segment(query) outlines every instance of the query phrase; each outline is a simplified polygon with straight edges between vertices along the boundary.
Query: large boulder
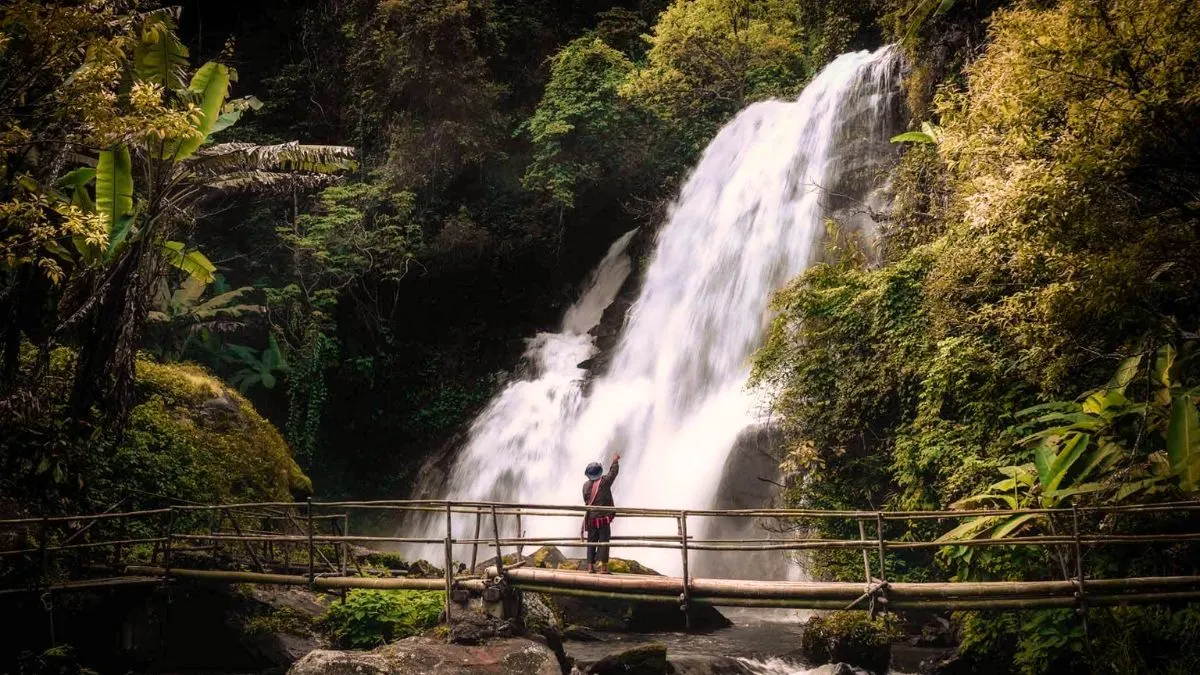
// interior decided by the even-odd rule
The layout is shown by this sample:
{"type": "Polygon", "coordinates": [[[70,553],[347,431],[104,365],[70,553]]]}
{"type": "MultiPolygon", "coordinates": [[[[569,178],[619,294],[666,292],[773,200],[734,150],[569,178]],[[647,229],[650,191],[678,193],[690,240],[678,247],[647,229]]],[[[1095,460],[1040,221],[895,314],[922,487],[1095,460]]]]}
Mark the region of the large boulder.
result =
{"type": "Polygon", "coordinates": [[[243,648],[271,670],[281,672],[311,651],[329,646],[327,641],[315,627],[326,608],[324,599],[305,589],[297,588],[243,585],[230,588],[229,593],[232,603],[226,619],[232,633],[243,648]]]}
{"type": "MultiPolygon", "coordinates": [[[[642,602],[608,598],[539,594],[537,602],[550,608],[552,614],[561,626],[575,625],[597,630],[646,632],[683,630],[686,626],[686,618],[675,602],[642,602]]],[[[525,557],[529,566],[550,569],[578,570],[586,568],[586,560],[566,558],[556,547],[544,547],[525,557]]],[[[731,622],[712,606],[694,605],[691,611],[691,627],[696,630],[712,630],[729,626],[731,622]]],[[[633,560],[615,558],[610,560],[609,569],[616,574],[662,575],[633,560]]]]}
{"type": "Polygon", "coordinates": [[[589,667],[587,671],[588,675],[662,675],[669,672],[667,660],[667,649],[665,645],[660,643],[648,643],[605,656],[589,667]]]}
{"type": "Polygon", "coordinates": [[[287,675],[558,675],[562,672],[558,659],[550,649],[533,641],[516,638],[494,639],[481,646],[452,645],[431,638],[413,637],[366,652],[317,650],[310,653],[292,666],[287,675]]]}
{"type": "Polygon", "coordinates": [[[890,664],[892,643],[902,640],[904,635],[897,620],[888,614],[872,619],[863,611],[839,611],[811,618],[805,625],[801,638],[801,650],[805,657],[815,663],[843,662],[879,675],[886,673],[890,664]]]}

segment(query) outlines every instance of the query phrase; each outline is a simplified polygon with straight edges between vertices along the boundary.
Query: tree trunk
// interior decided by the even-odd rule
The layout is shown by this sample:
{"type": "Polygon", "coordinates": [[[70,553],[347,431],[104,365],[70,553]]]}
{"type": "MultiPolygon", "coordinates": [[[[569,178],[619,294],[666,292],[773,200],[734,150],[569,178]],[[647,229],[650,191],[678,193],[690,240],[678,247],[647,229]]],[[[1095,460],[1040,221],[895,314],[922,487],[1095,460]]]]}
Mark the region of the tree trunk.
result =
{"type": "Polygon", "coordinates": [[[154,256],[146,255],[146,242],[137,242],[117,264],[110,282],[98,291],[104,294],[93,314],[83,325],[70,405],[71,415],[78,419],[88,419],[94,407],[105,420],[116,424],[118,428],[123,425],[132,403],[136,352],[148,311],[149,286],[154,277],[154,256]]]}

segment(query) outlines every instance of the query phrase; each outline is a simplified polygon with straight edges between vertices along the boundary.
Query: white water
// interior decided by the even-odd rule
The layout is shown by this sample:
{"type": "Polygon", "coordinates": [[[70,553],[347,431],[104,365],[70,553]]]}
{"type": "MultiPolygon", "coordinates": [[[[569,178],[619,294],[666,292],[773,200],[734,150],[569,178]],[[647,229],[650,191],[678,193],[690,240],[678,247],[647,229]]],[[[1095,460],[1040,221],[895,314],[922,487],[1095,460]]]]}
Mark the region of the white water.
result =
{"type": "MultiPolygon", "coordinates": [[[[610,366],[584,397],[582,383],[586,372],[577,365],[594,354],[590,331],[629,271],[622,238],[601,265],[580,302],[567,313],[561,333],[537,335],[526,354],[536,370],[531,378],[508,385],[476,420],[441,494],[452,499],[490,499],[529,503],[579,504],[584,465],[621,455],[621,473],[613,489],[618,505],[690,509],[712,506],[736,440],[757,424],[761,403],[747,387],[751,356],[761,343],[770,318],[768,308],[773,293],[817,259],[825,221],[842,202],[866,199],[878,177],[862,175],[889,152],[898,59],[893,49],[842,55],[818,74],[795,102],[767,101],[749,106],[718,133],[689,177],[657,239],[640,294],[629,315],[610,366]]],[[[621,552],[665,573],[679,573],[677,551],[641,549],[621,552]]],[[[526,536],[570,537],[578,532],[578,523],[544,519],[525,523],[526,536]]],[[[674,522],[619,519],[613,533],[675,534],[674,522]]]]}

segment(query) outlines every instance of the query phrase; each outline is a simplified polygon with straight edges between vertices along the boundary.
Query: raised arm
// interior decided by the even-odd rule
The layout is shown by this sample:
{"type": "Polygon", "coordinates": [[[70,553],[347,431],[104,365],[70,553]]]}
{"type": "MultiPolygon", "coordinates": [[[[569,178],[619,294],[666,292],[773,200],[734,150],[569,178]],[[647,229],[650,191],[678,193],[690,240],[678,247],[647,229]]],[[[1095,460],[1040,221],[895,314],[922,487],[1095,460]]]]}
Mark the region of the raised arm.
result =
{"type": "Polygon", "coordinates": [[[615,480],[619,472],[619,462],[620,456],[618,453],[614,458],[608,470],[603,479],[604,479],[605,483],[611,485],[615,480]]]}

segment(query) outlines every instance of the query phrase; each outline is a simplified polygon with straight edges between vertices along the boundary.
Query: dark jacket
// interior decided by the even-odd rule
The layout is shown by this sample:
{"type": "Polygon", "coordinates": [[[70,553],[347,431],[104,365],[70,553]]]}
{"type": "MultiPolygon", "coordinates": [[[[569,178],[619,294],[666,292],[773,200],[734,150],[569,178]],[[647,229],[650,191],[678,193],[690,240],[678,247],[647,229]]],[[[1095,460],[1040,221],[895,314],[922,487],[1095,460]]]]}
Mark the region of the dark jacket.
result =
{"type": "MultiPolygon", "coordinates": [[[[607,473],[594,480],[587,480],[583,485],[582,491],[583,503],[588,505],[594,483],[599,481],[600,485],[595,499],[590,505],[597,506],[614,506],[612,491],[612,485],[619,472],[619,462],[614,460],[610,466],[607,473]]],[[[595,519],[608,515],[612,515],[612,512],[589,510],[585,516],[585,525],[595,519]]]]}

